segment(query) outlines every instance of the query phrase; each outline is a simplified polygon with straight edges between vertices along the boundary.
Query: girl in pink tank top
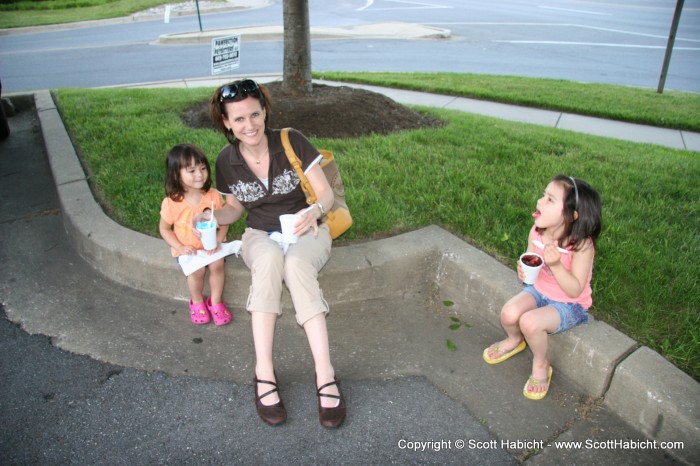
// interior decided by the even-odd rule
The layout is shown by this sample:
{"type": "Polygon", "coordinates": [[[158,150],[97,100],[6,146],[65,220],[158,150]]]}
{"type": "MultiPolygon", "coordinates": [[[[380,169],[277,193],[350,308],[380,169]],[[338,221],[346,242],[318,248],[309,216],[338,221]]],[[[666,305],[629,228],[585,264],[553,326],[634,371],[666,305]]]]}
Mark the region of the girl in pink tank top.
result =
{"type": "MultiPolygon", "coordinates": [[[[588,321],[588,309],[591,305],[591,281],[595,251],[595,242],[602,228],[601,202],[598,193],[584,181],[563,175],[557,175],[548,184],[533,213],[534,224],[529,234],[527,251],[539,254],[545,261],[533,285],[526,285],[522,292],[510,299],[501,309],[500,322],[507,335],[505,339],[486,348],[483,353],[484,360],[490,364],[500,363],[521,352],[529,345],[533,354],[532,371],[523,389],[523,395],[530,399],[542,399],[547,394],[552,374],[552,368],[547,358],[548,335],[564,331],[588,321]]],[[[518,263],[518,276],[522,281],[525,277],[522,266],[518,263]]]]}

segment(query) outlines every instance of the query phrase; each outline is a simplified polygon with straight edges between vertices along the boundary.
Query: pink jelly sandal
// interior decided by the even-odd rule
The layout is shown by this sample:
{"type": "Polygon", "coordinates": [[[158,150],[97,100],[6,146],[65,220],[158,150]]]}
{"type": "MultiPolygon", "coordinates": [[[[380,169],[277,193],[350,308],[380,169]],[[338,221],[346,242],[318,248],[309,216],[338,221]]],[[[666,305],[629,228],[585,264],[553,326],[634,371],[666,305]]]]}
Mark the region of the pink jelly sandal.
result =
{"type": "Polygon", "coordinates": [[[204,302],[200,303],[193,303],[191,298],[189,304],[190,311],[191,321],[195,324],[199,325],[209,323],[211,319],[211,317],[206,305],[204,302]]]}
{"type": "Polygon", "coordinates": [[[226,325],[232,320],[232,316],[223,301],[217,304],[213,305],[210,297],[206,301],[206,305],[210,312],[215,324],[218,326],[226,325]]]}

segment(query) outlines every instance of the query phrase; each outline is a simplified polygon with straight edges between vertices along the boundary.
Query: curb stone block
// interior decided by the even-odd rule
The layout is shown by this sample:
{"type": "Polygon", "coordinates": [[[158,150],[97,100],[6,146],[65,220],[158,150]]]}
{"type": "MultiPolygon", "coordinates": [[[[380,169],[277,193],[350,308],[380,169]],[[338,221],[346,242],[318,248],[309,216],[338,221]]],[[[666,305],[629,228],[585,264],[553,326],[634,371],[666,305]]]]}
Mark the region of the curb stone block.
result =
{"type": "Polygon", "coordinates": [[[609,390],[606,395],[604,404],[629,423],[639,429],[652,440],[671,442],[683,442],[683,448],[666,449],[675,457],[688,464],[697,464],[700,459],[700,385],[689,376],[671,364],[659,354],[647,347],[641,347],[620,363],[616,370],[609,390]]]}
{"type": "Polygon", "coordinates": [[[632,339],[603,322],[590,320],[588,324],[581,325],[561,334],[554,335],[549,338],[549,346],[548,355],[553,365],[558,368],[566,368],[565,376],[581,388],[592,397],[598,398],[605,395],[618,362],[636,348],[638,344],[632,339]]]}

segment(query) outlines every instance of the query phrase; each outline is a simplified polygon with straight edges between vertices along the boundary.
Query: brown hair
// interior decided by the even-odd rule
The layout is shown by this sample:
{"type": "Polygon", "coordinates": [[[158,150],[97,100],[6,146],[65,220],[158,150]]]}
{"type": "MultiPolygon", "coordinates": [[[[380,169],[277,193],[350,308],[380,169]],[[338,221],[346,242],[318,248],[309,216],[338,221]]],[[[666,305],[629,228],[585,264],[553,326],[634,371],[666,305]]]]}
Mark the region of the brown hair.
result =
{"type": "Polygon", "coordinates": [[[209,115],[216,129],[225,135],[228,141],[232,143],[236,140],[234,134],[224,125],[223,118],[227,117],[226,106],[227,102],[237,102],[243,100],[248,97],[253,97],[259,100],[262,108],[265,110],[265,124],[267,124],[272,111],[271,98],[269,91],[265,86],[256,84],[256,90],[248,90],[241,88],[233,98],[229,98],[224,101],[221,97],[222,93],[225,88],[239,86],[242,82],[251,80],[238,80],[218,87],[215,91],[210,101],[209,115]]]}
{"type": "Polygon", "coordinates": [[[559,174],[550,181],[560,184],[564,188],[565,196],[562,213],[565,225],[564,235],[558,242],[560,247],[566,247],[570,246],[577,249],[584,245],[586,240],[590,239],[594,244],[602,229],[602,214],[601,201],[598,192],[585,181],[565,175],[559,174]],[[562,243],[568,238],[567,244],[562,243]]]}
{"type": "Polygon", "coordinates": [[[175,201],[181,201],[184,197],[185,190],[181,183],[180,170],[191,165],[204,164],[207,170],[207,179],[202,188],[202,192],[208,192],[212,185],[211,171],[209,161],[202,150],[193,144],[182,143],[171,148],[166,157],[165,164],[166,169],[165,180],[165,191],[167,196],[175,201]]]}

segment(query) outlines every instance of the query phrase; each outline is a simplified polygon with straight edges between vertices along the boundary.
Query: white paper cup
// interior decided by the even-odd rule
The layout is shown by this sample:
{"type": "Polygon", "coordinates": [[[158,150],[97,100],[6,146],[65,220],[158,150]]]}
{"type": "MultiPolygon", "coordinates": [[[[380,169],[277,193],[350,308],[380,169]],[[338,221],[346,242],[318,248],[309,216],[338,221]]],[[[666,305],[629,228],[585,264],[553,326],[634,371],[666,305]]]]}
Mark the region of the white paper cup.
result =
{"type": "Polygon", "coordinates": [[[197,222],[197,229],[201,234],[201,241],[204,249],[208,251],[216,249],[218,243],[217,238],[217,224],[213,222],[197,222]]]}
{"type": "Polygon", "coordinates": [[[520,255],[519,261],[524,272],[525,276],[523,283],[531,285],[535,282],[539,274],[541,269],[544,264],[544,261],[541,255],[534,253],[528,252],[520,255]],[[534,258],[535,262],[539,258],[539,265],[529,265],[528,262],[533,263],[528,260],[530,256],[534,258]],[[522,260],[526,257],[525,261],[522,260]]]}
{"type": "Polygon", "coordinates": [[[298,236],[294,232],[296,223],[301,219],[301,216],[296,214],[285,214],[280,216],[281,232],[283,236],[283,240],[285,243],[292,244],[298,242],[298,236]]]}

